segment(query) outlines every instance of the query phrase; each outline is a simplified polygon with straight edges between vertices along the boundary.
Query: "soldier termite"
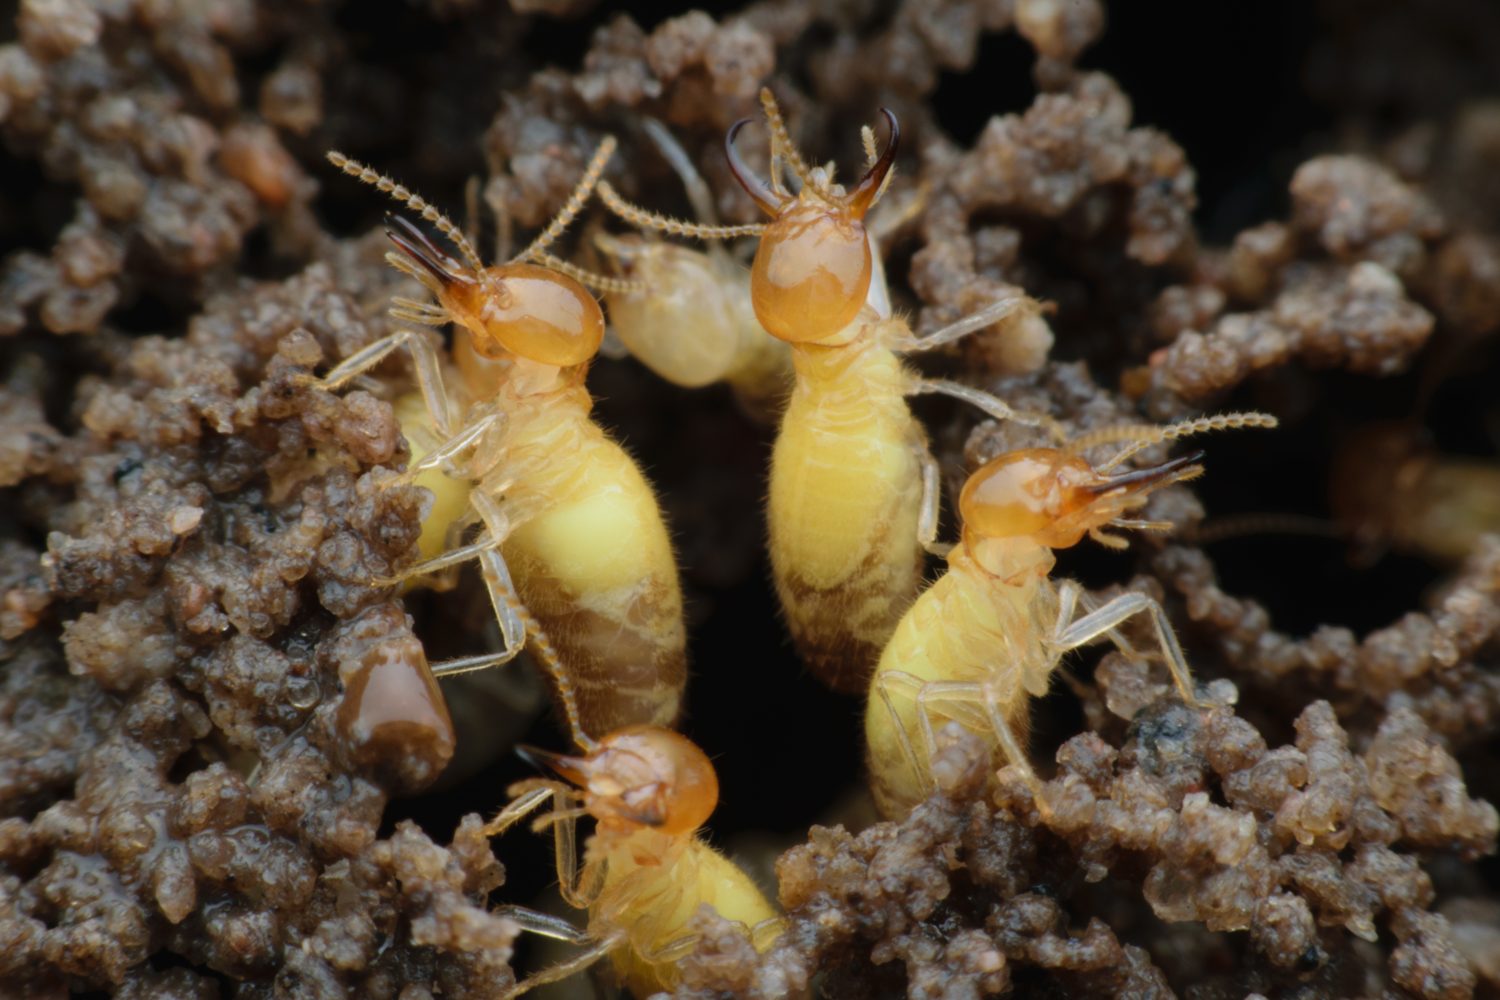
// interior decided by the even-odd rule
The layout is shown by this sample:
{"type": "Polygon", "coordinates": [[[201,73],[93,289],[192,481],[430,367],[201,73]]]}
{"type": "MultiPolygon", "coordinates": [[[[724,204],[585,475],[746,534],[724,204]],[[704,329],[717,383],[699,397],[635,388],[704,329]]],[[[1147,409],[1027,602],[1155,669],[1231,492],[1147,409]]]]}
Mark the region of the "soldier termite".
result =
{"type": "Polygon", "coordinates": [[[864,690],[881,649],[920,587],[924,548],[937,552],[938,467],[904,397],[925,393],[945,393],[978,406],[993,417],[1050,425],[1046,417],[1015,413],[998,399],[957,382],[923,377],[904,365],[899,356],[938,348],[1004,320],[1040,322],[1037,303],[1017,294],[943,329],[918,339],[900,317],[883,316],[866,301],[877,267],[863,219],[879,198],[890,176],[900,138],[895,114],[883,110],[892,134],[883,153],[874,156],[873,133],[864,131],[870,169],[851,190],[835,184],[827,167],[808,168],[791,142],[769,90],[761,92],[772,143],[770,181],[756,179],[734,151],[734,138],[748,120],[737,122],[726,136],[726,153],[736,179],[773,221],[761,227],[710,227],[678,222],[606,197],[611,209],[638,226],[714,240],[756,231],[761,235],[751,273],[751,301],[762,327],[791,346],[796,377],[773,453],[769,503],[770,548],[777,591],[796,645],[807,664],[830,686],[851,692],[864,690]],[[802,180],[795,196],[782,185],[779,167],[784,163],[802,180]]]}
{"type": "Polygon", "coordinates": [[[630,456],[593,421],[584,376],[605,332],[602,312],[583,284],[606,290],[635,287],[627,282],[591,274],[553,256],[547,250],[584,204],[614,148],[613,139],[605,139],[564,209],[526,250],[506,264],[486,267],[456,225],[420,197],[340,153],[329,153],[332,164],[416,210],[447,237],[464,259],[453,259],[406,218],[389,216],[387,233],[397,249],[385,257],[391,265],[421,282],[437,299],[435,303],[396,298],[390,314],[399,320],[435,327],[456,326],[451,356],[445,357],[421,334],[405,328],[349,356],[319,382],[336,389],[403,346],[409,349],[422,404],[398,403],[403,429],[422,452],[400,477],[410,481],[431,470],[453,469],[454,482],[434,482],[438,517],[452,517],[463,495],[464,523],[479,521],[483,535],[469,544],[449,548],[450,524],[424,529],[425,559],[380,583],[395,584],[478,558],[506,647],[500,652],[434,666],[439,676],[488,667],[511,660],[527,641],[555,679],[564,661],[577,691],[575,729],[603,734],[630,723],[672,724],[678,714],[686,676],[681,596],[674,556],[655,495],[630,456]]]}
{"type": "Polygon", "coordinates": [[[1108,635],[1128,657],[1138,655],[1118,630],[1127,619],[1147,615],[1178,692],[1190,704],[1198,703],[1190,670],[1163,609],[1147,595],[1127,592],[1098,607],[1074,580],[1049,580],[1055,550],[1077,544],[1085,534],[1114,549],[1126,546],[1125,539],[1103,532],[1104,527],[1165,530],[1168,524],[1130,518],[1153,490],[1201,475],[1200,452],[1148,468],[1117,471],[1123,461],[1148,445],[1222,428],[1276,427],[1276,419],[1259,413],[1235,413],[1163,426],[1108,427],[1080,436],[1060,448],[1034,448],[1000,454],[970,475],[959,497],[962,538],[948,556],[949,568],[906,613],[883,653],[872,681],[866,712],[866,737],[872,789],[882,814],[901,817],[928,795],[936,731],[951,720],[979,735],[1022,772],[1034,789],[1040,786],[1025,756],[1029,700],[1043,694],[1065,653],[1108,635]],[[1088,449],[1117,442],[1126,446],[1105,462],[1094,466],[1080,456],[1088,449]]]}
{"type": "Polygon", "coordinates": [[[532,779],[511,786],[512,800],[485,829],[492,835],[501,833],[551,800],[552,808],[535,825],[553,827],[560,890],[566,903],[589,912],[585,930],[566,920],[517,906],[504,909],[525,930],[582,946],[581,953],[520,982],[502,995],[508,1000],[542,984],[559,981],[609,956],[622,982],[639,998],[673,988],[678,982],[677,963],[696,943],[686,926],[702,905],[708,904],[723,917],[747,926],[757,947],[765,948],[781,929],[781,922],[759,889],[738,866],[707,844],[698,833],[718,802],[718,780],[708,757],[694,743],[669,729],[638,724],[617,730],[597,742],[574,730],[582,756],[564,756],[526,748],[521,754],[564,780],[532,779]],[[577,866],[575,822],[586,814],[596,819],[596,830],[585,843],[583,865],[577,866]]]}
{"type": "MultiPolygon", "coordinates": [[[[636,279],[642,288],[606,293],[611,328],[633,356],[658,375],[675,384],[691,388],[727,381],[746,410],[757,418],[770,420],[776,413],[792,379],[790,353],[786,343],[769,336],[756,319],[744,270],[721,245],[711,245],[706,252],[653,239],[598,233],[594,241],[623,275],[636,279]]],[[[701,225],[716,226],[711,196],[686,152],[659,123],[647,119],[644,127],[681,179],[701,225]]],[[[607,204],[624,204],[605,180],[598,187],[607,204]]],[[[727,237],[739,231],[739,227],[723,227],[717,230],[727,237]]]]}

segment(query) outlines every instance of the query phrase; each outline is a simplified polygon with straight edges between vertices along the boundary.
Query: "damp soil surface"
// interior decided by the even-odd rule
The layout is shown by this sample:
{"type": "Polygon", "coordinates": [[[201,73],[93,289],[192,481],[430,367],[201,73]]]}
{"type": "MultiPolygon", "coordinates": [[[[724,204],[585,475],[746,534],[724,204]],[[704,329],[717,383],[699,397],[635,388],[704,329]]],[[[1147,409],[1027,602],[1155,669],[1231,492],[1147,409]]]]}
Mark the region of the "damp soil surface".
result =
{"type": "MultiPolygon", "coordinates": [[[[626,358],[599,360],[589,375],[598,417],[638,457],[661,498],[683,572],[691,666],[684,731],[714,758],[723,794],[710,831],[781,903],[786,930],[759,955],[740,929],[703,912],[678,997],[1496,997],[1500,986],[1500,486],[1500,11],[1482,0],[1221,4],[1022,0],[758,3],[620,13],[587,0],[427,0],[396,5],[238,0],[24,0],[6,6],[0,49],[0,996],[163,998],[493,997],[554,958],[498,908],[546,905],[556,874],[548,841],[521,827],[491,841],[481,828],[530,769],[510,751],[519,742],[560,749],[567,741],[526,663],[429,687],[427,664],[496,648],[496,626],[477,572],[443,592],[380,585],[413,560],[429,493],[395,477],[412,455],[390,403],[412,384],[399,358],[336,394],[307,379],[394,330],[386,305],[417,286],[384,264],[383,196],[325,163],[330,148],[375,165],[477,229],[480,246],[520,245],[557,213],[603,135],[621,142],[606,176],[627,198],[677,216],[692,210],[642,124],[653,117],[679,138],[727,223],[757,220],[722,156],[724,132],[771,86],[810,162],[860,163],[859,128],[894,110],[903,136],[883,250],[895,305],[922,334],[1021,291],[1045,306],[921,364],[1054,418],[1069,432],[1233,409],[1273,412],[1281,428],[1205,438],[1207,476],[1157,493],[1144,515],[1173,525],[1114,553],[1085,541],[1057,564],[1101,598],[1136,589],[1162,601],[1206,694],[1203,709],[1180,702],[1160,666],[1093,651],[1072,659],[1031,713],[1041,796],[957,729],[941,732],[934,796],[900,823],[876,822],[864,785],[861,700],[825,690],[792,653],[769,581],[762,508],[773,429],[749,417],[726,388],[678,389],[626,358]]],[[[1036,430],[927,399],[918,404],[950,494],[993,455],[1045,443],[1036,430]]],[[[594,267],[591,230],[623,227],[590,207],[561,253],[594,267]]],[[[609,987],[583,974],[562,987],[581,997],[609,987]]]]}

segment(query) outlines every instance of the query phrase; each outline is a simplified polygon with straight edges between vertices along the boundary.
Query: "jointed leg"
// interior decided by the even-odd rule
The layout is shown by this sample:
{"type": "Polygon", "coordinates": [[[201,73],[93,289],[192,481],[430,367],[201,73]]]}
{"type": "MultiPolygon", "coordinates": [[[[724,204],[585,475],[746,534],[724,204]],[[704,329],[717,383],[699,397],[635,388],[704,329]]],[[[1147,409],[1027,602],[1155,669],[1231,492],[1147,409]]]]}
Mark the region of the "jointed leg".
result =
{"type": "MultiPolygon", "coordinates": [[[[583,727],[574,692],[574,685],[555,648],[539,623],[521,601],[501,553],[494,547],[481,554],[481,569],[504,641],[508,649],[518,650],[528,643],[534,659],[549,676],[576,745],[587,751],[594,746],[594,739],[583,727]]],[[[491,538],[507,538],[512,526],[494,499],[477,489],[471,496],[471,503],[485,525],[491,538]]]]}
{"type": "Polygon", "coordinates": [[[371,584],[377,586],[395,586],[407,580],[432,574],[481,556],[495,548],[500,543],[489,537],[485,537],[474,543],[451,550],[439,556],[412,564],[392,575],[371,578],[371,584]]]}
{"type": "MultiPolygon", "coordinates": [[[[1082,607],[1085,615],[1091,614],[1101,606],[1097,600],[1087,593],[1077,581],[1064,579],[1058,587],[1058,612],[1053,631],[1053,635],[1061,635],[1073,624],[1079,607],[1082,607]]],[[[1139,659],[1140,655],[1131,642],[1117,629],[1110,629],[1105,634],[1126,657],[1133,660],[1139,659]]]]}
{"type": "Polygon", "coordinates": [[[1019,770],[1040,807],[1042,784],[1030,764],[1025,748],[1010,726],[993,692],[981,684],[972,682],[930,682],[918,693],[917,708],[927,734],[933,732],[929,714],[935,706],[942,705],[946,716],[977,733],[987,726],[993,734],[1008,762],[1019,770]],[[959,717],[976,711],[982,713],[982,719],[959,717]]]}
{"type": "Polygon", "coordinates": [[[374,367],[401,346],[407,346],[412,359],[415,378],[434,428],[439,437],[447,439],[453,423],[452,406],[444,388],[440,362],[431,342],[422,334],[415,331],[403,329],[369,344],[330,370],[323,378],[309,380],[332,391],[374,367]]]}
{"type": "Polygon", "coordinates": [[[946,556],[953,548],[952,544],[937,542],[937,538],[941,499],[940,472],[938,462],[925,443],[918,446],[918,455],[922,473],[922,491],[917,532],[919,542],[926,551],[937,556],[946,556]]]}
{"type": "Polygon", "coordinates": [[[922,337],[913,336],[892,345],[893,349],[901,353],[915,353],[931,350],[954,342],[990,326],[1020,309],[1034,304],[1033,300],[1023,295],[1015,295],[993,303],[934,332],[922,337]]]}
{"type": "Polygon", "coordinates": [[[1039,808],[1046,810],[1042,794],[1042,784],[1030,764],[1024,747],[1015,735],[999,706],[993,698],[984,698],[982,702],[990,725],[1009,763],[1020,771],[1024,780],[1032,791],[1033,797],[1039,808]]]}
{"type": "MultiPolygon", "coordinates": [[[[901,690],[905,696],[915,702],[915,696],[920,692],[923,682],[913,675],[900,671],[879,671],[875,677],[875,690],[888,713],[904,758],[918,784],[927,792],[931,792],[931,780],[929,772],[916,755],[903,717],[895,705],[893,690],[901,690]]],[[[929,754],[936,748],[929,746],[929,754]]]]}
{"type": "MultiPolygon", "coordinates": [[[[1132,616],[1143,613],[1150,616],[1160,647],[1179,693],[1186,703],[1197,706],[1202,704],[1197,696],[1190,669],[1170,623],[1160,605],[1151,598],[1139,593],[1126,593],[1119,596],[1074,622],[1052,639],[1052,645],[1060,652],[1073,649],[1086,644],[1098,637],[1107,634],[1119,644],[1117,627],[1132,616]]],[[[1133,652],[1127,643],[1120,646],[1128,656],[1133,652]]]]}
{"type": "Polygon", "coordinates": [[[493,837],[502,834],[558,795],[564,788],[559,783],[548,780],[541,780],[514,798],[482,829],[486,837],[493,837]]]}
{"type": "Polygon", "coordinates": [[[560,981],[588,968],[624,943],[620,937],[613,936],[596,942],[589,948],[572,957],[528,977],[500,995],[500,1000],[509,1000],[522,995],[539,986],[560,981]]]}
{"type": "Polygon", "coordinates": [[[955,398],[974,406],[996,420],[1011,421],[1027,426],[1044,428],[1058,441],[1066,437],[1060,425],[1049,415],[1015,410],[991,393],[948,379],[934,379],[918,377],[912,379],[906,389],[906,395],[941,394],[955,398]]]}
{"type": "Polygon", "coordinates": [[[700,938],[698,934],[685,934],[649,951],[640,953],[640,958],[648,964],[674,963],[692,953],[700,938]]]}
{"type": "Polygon", "coordinates": [[[591,944],[592,939],[587,932],[576,927],[565,919],[513,904],[498,906],[492,913],[514,920],[525,931],[544,937],[577,945],[591,944]]]}
{"type": "Polygon", "coordinates": [[[489,411],[448,437],[418,460],[409,464],[404,472],[383,484],[387,487],[399,483],[408,482],[427,470],[440,467],[475,444],[482,435],[504,419],[504,415],[496,411],[489,411]]]}

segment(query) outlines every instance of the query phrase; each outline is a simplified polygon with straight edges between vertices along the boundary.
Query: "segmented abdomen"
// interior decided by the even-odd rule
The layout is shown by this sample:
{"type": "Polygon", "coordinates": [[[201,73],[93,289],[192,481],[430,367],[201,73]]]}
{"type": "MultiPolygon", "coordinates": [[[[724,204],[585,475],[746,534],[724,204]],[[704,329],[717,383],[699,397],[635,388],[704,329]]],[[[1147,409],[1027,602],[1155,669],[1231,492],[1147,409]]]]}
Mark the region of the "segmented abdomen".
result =
{"type": "Polygon", "coordinates": [[[770,546],[776,586],[795,643],[808,666],[832,687],[852,692],[862,692],[883,646],[919,588],[923,566],[917,530],[921,493],[919,450],[924,438],[901,396],[904,375],[896,358],[885,350],[870,347],[838,367],[811,364],[798,352],[799,382],[788,403],[773,456],[769,508],[770,546]]]}
{"type": "Polygon", "coordinates": [[[672,548],[655,495],[631,457],[590,422],[568,435],[567,447],[551,452],[544,481],[518,480],[513,491],[526,512],[502,548],[521,600],[549,637],[576,692],[582,727],[595,738],[628,724],[674,725],[679,714],[686,681],[686,656],[680,584],[672,548]]]}

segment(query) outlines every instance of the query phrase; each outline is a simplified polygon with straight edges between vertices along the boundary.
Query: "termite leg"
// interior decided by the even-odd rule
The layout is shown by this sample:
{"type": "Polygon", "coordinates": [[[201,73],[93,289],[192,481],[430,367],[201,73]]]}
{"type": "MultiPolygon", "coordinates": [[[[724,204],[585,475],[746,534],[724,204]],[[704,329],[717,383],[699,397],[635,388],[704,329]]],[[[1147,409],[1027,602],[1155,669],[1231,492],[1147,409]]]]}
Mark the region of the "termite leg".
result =
{"type": "Polygon", "coordinates": [[[591,944],[593,940],[585,931],[578,928],[565,919],[513,904],[507,904],[496,908],[492,913],[512,919],[525,931],[541,936],[577,945],[591,944]]]}
{"type": "Polygon", "coordinates": [[[488,837],[498,836],[506,831],[552,799],[558,794],[559,786],[551,781],[545,781],[536,787],[530,788],[507,804],[483,829],[484,835],[488,837]]]}
{"type": "Polygon", "coordinates": [[[757,953],[765,950],[767,946],[784,932],[788,926],[788,920],[782,916],[774,916],[760,921],[750,928],[750,936],[757,953]]]}
{"type": "MultiPolygon", "coordinates": [[[[1064,579],[1058,587],[1058,611],[1053,635],[1060,635],[1073,623],[1079,606],[1083,608],[1085,615],[1093,613],[1101,606],[1099,602],[1084,590],[1076,580],[1064,579]]],[[[1134,660],[1139,659],[1139,655],[1133,644],[1117,629],[1111,629],[1105,634],[1128,659],[1134,660]]]]}
{"type": "Polygon", "coordinates": [[[596,942],[589,948],[570,958],[526,978],[499,995],[500,1000],[512,1000],[539,986],[563,980],[590,967],[623,943],[620,936],[612,936],[596,942]]]}
{"type": "Polygon", "coordinates": [[[497,652],[452,659],[432,664],[431,669],[433,676],[440,678],[485,670],[511,662],[520,653],[522,646],[506,647],[497,652]]]}
{"type": "Polygon", "coordinates": [[[398,585],[407,580],[434,573],[479,557],[495,548],[499,543],[492,538],[486,537],[478,541],[452,550],[436,557],[415,563],[392,575],[375,577],[370,580],[371,585],[381,587],[398,585]]]}
{"type": "Polygon", "coordinates": [[[1031,766],[1025,750],[1011,728],[993,697],[983,697],[982,702],[990,725],[1010,765],[1016,767],[1032,793],[1034,801],[1044,817],[1049,814],[1042,792],[1042,783],[1031,766]]]}
{"type": "Polygon", "coordinates": [[[641,960],[649,964],[674,963],[692,953],[700,938],[698,934],[688,934],[668,942],[657,948],[640,953],[641,960]]]}
{"type": "Polygon", "coordinates": [[[404,345],[408,347],[417,383],[435,430],[439,436],[446,439],[450,434],[454,420],[452,406],[444,388],[440,363],[431,342],[419,332],[403,329],[370,344],[348,357],[320,379],[310,377],[309,382],[333,390],[376,366],[390,354],[404,345]]]}
{"type": "Polygon", "coordinates": [[[879,672],[875,679],[875,689],[889,715],[904,757],[919,785],[930,792],[931,780],[927,769],[922,766],[913,747],[903,719],[893,700],[892,689],[898,686],[905,689],[909,697],[920,693],[923,682],[913,675],[900,671],[879,672]]]}
{"type": "MultiPolygon", "coordinates": [[[[1160,647],[1179,693],[1187,704],[1200,707],[1204,704],[1197,696],[1190,668],[1165,612],[1155,600],[1140,593],[1126,593],[1119,596],[1074,622],[1055,636],[1051,644],[1059,653],[1085,645],[1101,636],[1108,635],[1114,640],[1116,627],[1135,615],[1144,613],[1150,616],[1160,647]]],[[[1128,656],[1132,652],[1127,644],[1120,647],[1128,656]]]]}
{"type": "Polygon", "coordinates": [[[930,716],[936,706],[943,705],[949,718],[977,732],[986,724],[993,733],[1008,764],[1015,766],[1030,789],[1039,808],[1046,813],[1042,795],[1042,783],[1031,766],[1025,748],[1017,737],[1000,709],[994,694],[983,685],[973,682],[940,681],[924,683],[917,697],[917,712],[923,724],[925,737],[929,742],[929,754],[935,753],[935,732],[930,716]],[[958,716],[960,712],[983,712],[982,719],[961,720],[958,716]]]}
{"type": "Polygon", "coordinates": [[[1025,295],[1016,295],[997,301],[934,332],[921,337],[910,336],[890,344],[893,350],[905,354],[928,351],[954,342],[990,326],[1033,301],[1025,295]]]}
{"type": "Polygon", "coordinates": [[[1047,429],[1053,438],[1060,441],[1066,438],[1065,432],[1050,415],[1015,410],[1002,400],[990,393],[949,379],[934,379],[918,377],[910,381],[906,389],[906,395],[938,394],[950,396],[972,405],[996,420],[1010,421],[1024,425],[1047,429]]]}
{"type": "Polygon", "coordinates": [[[938,543],[937,538],[941,498],[939,464],[927,444],[918,445],[918,456],[922,473],[922,491],[917,532],[919,542],[926,551],[940,557],[946,556],[954,546],[949,543],[938,543]]]}
{"type": "MultiPolygon", "coordinates": [[[[481,553],[481,570],[507,649],[518,649],[523,645],[529,645],[533,658],[549,676],[575,745],[586,751],[595,745],[593,738],[583,727],[574,691],[574,682],[553,645],[540,624],[520,600],[497,544],[481,553]]],[[[506,539],[511,529],[510,522],[495,500],[484,491],[476,490],[470,496],[471,505],[480,517],[492,539],[506,539]]]]}
{"type": "Polygon", "coordinates": [[[447,438],[417,461],[409,464],[405,471],[381,484],[386,488],[412,480],[425,471],[440,467],[469,448],[498,421],[503,420],[503,414],[490,411],[447,438]]]}

